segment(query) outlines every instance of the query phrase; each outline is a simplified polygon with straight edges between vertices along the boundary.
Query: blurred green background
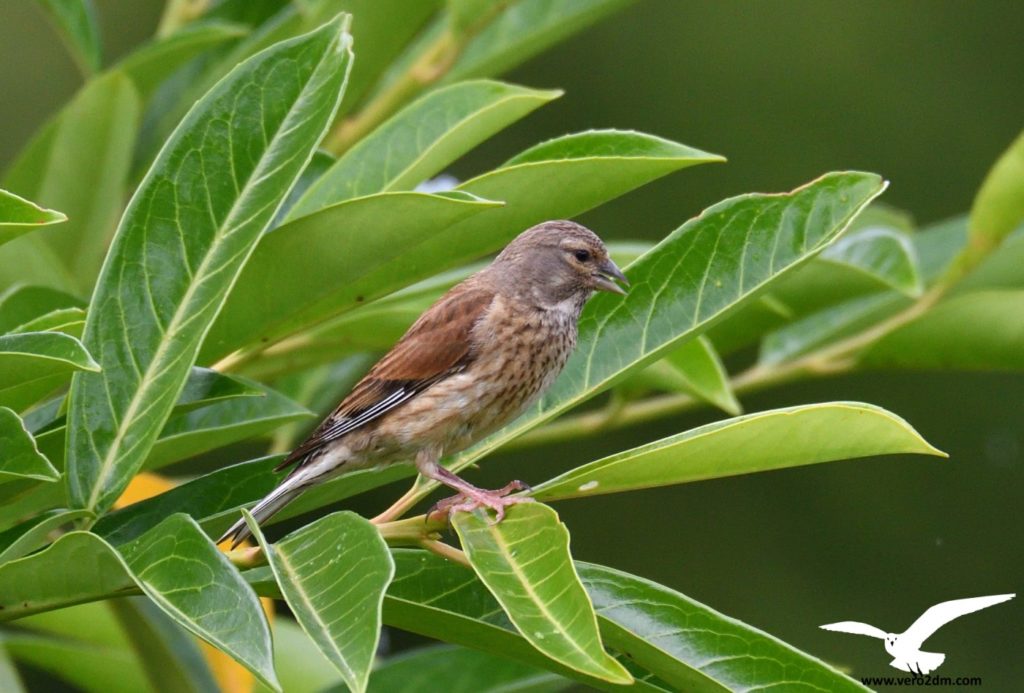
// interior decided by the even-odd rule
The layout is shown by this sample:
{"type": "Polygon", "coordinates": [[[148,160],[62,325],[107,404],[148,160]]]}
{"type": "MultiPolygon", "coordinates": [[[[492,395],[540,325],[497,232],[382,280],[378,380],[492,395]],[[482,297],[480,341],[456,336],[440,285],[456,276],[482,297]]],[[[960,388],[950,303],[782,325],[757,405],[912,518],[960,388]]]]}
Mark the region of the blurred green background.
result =
{"type": "MultiPolygon", "coordinates": [[[[985,170],[1024,125],[1024,5],[1018,2],[884,1],[841,3],[811,1],[688,3],[676,0],[645,0],[518,69],[507,79],[535,87],[564,87],[567,95],[481,147],[452,170],[461,179],[487,169],[538,140],[593,127],[635,128],[728,156],[729,164],[682,172],[585,215],[581,220],[608,238],[659,238],[701,209],[730,194],[789,189],[828,170],[855,168],[878,171],[892,182],[884,201],[910,211],[921,225],[966,211],[985,170]]],[[[852,399],[875,403],[903,416],[933,443],[950,453],[950,460],[911,457],[863,460],[573,502],[558,507],[572,532],[575,556],[650,577],[862,676],[894,674],[878,640],[818,631],[818,624],[854,618],[900,632],[930,605],[947,599],[1019,591],[1024,564],[1020,502],[1024,479],[1024,377],[1006,374],[877,374],[790,386],[744,399],[748,411],[816,401],[852,399]]],[[[78,73],[31,0],[3,0],[0,4],[0,166],[8,164],[26,138],[78,88],[78,73]]],[[[958,620],[929,639],[926,649],[948,653],[942,676],[982,676],[987,691],[1020,690],[1024,667],[1020,652],[1023,599],[958,620]]],[[[495,457],[471,478],[484,485],[504,483],[511,475],[536,482],[577,463],[712,420],[714,413],[678,417],[536,454],[531,451],[495,457]]],[[[163,3],[158,0],[98,0],[108,61],[151,34],[163,3]]],[[[379,496],[356,499],[352,508],[379,511],[392,489],[379,496]]]]}

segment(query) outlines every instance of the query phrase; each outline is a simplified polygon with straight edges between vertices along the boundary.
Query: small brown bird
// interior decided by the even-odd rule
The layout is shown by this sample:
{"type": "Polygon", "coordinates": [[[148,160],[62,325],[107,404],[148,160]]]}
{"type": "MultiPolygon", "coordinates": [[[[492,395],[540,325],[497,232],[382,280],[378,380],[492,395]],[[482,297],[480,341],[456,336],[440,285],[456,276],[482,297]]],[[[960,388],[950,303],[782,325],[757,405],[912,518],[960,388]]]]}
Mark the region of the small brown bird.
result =
{"type": "MultiPolygon", "coordinates": [[[[626,293],[616,282],[629,283],[610,257],[599,236],[572,221],[547,221],[520,233],[488,266],[451,289],[426,311],[313,433],[284,460],[278,469],[296,466],[280,485],[251,510],[255,520],[262,522],[310,486],[353,470],[413,460],[420,474],[455,489],[459,494],[437,506],[449,512],[485,507],[495,510],[499,522],[507,505],[530,499],[506,495],[525,486],[516,481],[497,491],[478,489],[438,464],[442,457],[463,450],[518,417],[556,378],[576,345],[578,318],[585,303],[595,290],[626,293]]],[[[233,538],[235,545],[250,535],[246,523],[240,519],[218,541],[233,538]]]]}

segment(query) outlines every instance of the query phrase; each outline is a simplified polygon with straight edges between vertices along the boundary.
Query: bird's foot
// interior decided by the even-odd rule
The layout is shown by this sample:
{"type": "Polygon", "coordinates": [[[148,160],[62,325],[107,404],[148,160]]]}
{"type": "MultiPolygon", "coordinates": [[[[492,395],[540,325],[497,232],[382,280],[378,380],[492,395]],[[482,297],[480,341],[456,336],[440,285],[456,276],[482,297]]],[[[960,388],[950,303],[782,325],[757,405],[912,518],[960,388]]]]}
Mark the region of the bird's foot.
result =
{"type": "Polygon", "coordinates": [[[504,519],[507,507],[519,503],[534,502],[533,498],[526,496],[510,496],[514,491],[531,490],[529,486],[518,480],[514,480],[499,489],[493,490],[480,489],[473,487],[465,489],[458,494],[440,501],[433,506],[427,514],[428,518],[438,513],[445,513],[450,520],[453,514],[461,511],[470,512],[482,507],[490,508],[495,511],[496,517],[491,524],[496,524],[504,519]]]}

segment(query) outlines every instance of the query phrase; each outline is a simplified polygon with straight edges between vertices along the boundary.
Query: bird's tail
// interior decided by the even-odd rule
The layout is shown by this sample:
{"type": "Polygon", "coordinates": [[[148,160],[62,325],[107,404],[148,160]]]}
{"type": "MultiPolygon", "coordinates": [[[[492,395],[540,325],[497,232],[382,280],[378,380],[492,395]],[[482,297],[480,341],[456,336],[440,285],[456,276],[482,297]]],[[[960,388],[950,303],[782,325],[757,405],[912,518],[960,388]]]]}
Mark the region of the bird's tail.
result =
{"type": "MultiPolygon", "coordinates": [[[[253,507],[250,512],[256,521],[260,525],[301,493],[306,486],[307,479],[303,478],[303,475],[293,474],[287,478],[276,488],[253,507]]],[[[235,523],[218,539],[217,545],[230,538],[232,549],[252,535],[244,516],[235,523]]]]}
{"type": "Polygon", "coordinates": [[[941,653],[925,652],[919,652],[917,662],[920,673],[927,674],[938,668],[944,661],[945,655],[941,653]]]}

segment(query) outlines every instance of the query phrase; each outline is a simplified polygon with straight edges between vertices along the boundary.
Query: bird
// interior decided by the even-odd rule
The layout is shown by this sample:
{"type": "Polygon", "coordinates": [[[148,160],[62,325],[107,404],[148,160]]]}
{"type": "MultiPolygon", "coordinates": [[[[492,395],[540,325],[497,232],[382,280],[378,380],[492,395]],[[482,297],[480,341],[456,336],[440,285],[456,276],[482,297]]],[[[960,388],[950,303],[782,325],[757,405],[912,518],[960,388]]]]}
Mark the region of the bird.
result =
{"type": "Polygon", "coordinates": [[[920,651],[924,641],[944,625],[957,618],[1013,599],[1016,594],[997,595],[960,599],[943,602],[929,608],[903,633],[887,633],[869,624],[853,621],[845,621],[819,626],[826,630],[864,635],[884,640],[885,651],[894,657],[889,666],[918,675],[926,675],[933,671],[944,662],[946,654],[920,651]]]}
{"type": "MultiPolygon", "coordinates": [[[[579,316],[586,302],[597,290],[625,295],[628,279],[610,257],[604,243],[592,230],[570,220],[549,220],[519,233],[487,266],[452,288],[427,309],[310,435],[287,456],[277,469],[292,469],[279,485],[251,509],[252,517],[260,524],[306,489],[350,471],[412,461],[420,475],[452,488],[458,494],[435,505],[435,511],[458,512],[484,507],[492,509],[500,523],[508,505],[533,500],[527,496],[508,494],[528,488],[517,480],[496,491],[477,488],[439,464],[443,457],[462,451],[518,417],[552,384],[576,346],[579,316]]],[[[217,543],[232,539],[232,548],[251,536],[244,517],[229,528],[217,543]]]]}

